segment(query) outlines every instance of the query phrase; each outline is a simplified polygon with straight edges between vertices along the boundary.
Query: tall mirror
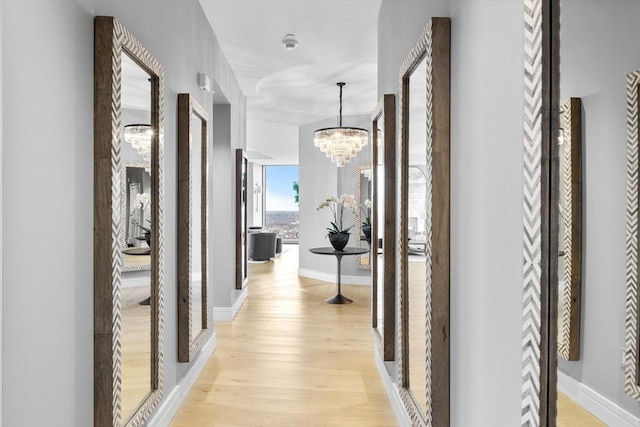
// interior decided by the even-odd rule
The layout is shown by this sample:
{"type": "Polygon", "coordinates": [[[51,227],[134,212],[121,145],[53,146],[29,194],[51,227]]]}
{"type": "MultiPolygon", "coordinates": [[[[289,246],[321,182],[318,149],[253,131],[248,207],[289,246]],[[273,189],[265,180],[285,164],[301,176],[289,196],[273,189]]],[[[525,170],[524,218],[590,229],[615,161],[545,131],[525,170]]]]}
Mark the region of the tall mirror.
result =
{"type": "MultiPolygon", "coordinates": [[[[543,80],[536,80],[549,99],[543,98],[542,108],[530,104],[532,123],[542,123],[542,138],[532,148],[541,148],[543,155],[542,175],[535,175],[533,169],[524,172],[526,180],[541,178],[543,187],[551,180],[551,195],[541,194],[542,241],[534,249],[543,255],[541,300],[536,300],[538,293],[528,293],[528,299],[541,305],[541,310],[529,310],[528,322],[540,313],[542,322],[541,329],[532,331],[540,337],[542,383],[529,385],[540,390],[540,402],[527,398],[534,405],[539,402],[541,425],[617,425],[636,425],[640,417],[639,406],[632,400],[640,398],[638,374],[638,258],[638,87],[640,83],[640,0],[606,2],[573,0],[553,0],[543,13],[538,29],[549,33],[541,45],[542,57],[534,49],[528,61],[541,69],[543,80]],[[575,201],[582,202],[582,228],[575,231],[577,215],[575,201]],[[550,174],[544,170],[546,149],[551,153],[550,174]],[[576,239],[583,242],[582,248],[569,249],[576,239]],[[548,252],[545,245],[546,229],[550,230],[548,252]],[[547,270],[543,258],[548,253],[550,257],[547,270]],[[549,276],[550,286],[546,288],[545,273],[549,276]],[[581,279],[581,289],[576,287],[576,279],[581,279]],[[545,308],[547,293],[551,306],[545,308]]],[[[535,134],[525,134],[525,140],[535,134]]]]}
{"type": "Polygon", "coordinates": [[[241,149],[236,149],[236,178],[235,182],[236,186],[236,273],[236,289],[243,289],[246,285],[248,280],[247,235],[247,176],[248,162],[245,152],[241,149]]]}
{"type": "Polygon", "coordinates": [[[449,397],[449,348],[450,344],[449,309],[450,183],[449,160],[450,54],[450,18],[432,18],[417,43],[405,60],[400,70],[401,86],[401,155],[400,244],[399,349],[401,358],[398,372],[401,398],[414,424],[446,426],[450,424],[449,397]]]}
{"type": "Polygon", "coordinates": [[[577,98],[567,98],[560,103],[560,134],[558,142],[559,156],[559,201],[558,236],[559,240],[558,273],[558,358],[574,361],[579,359],[581,299],[582,253],[582,133],[581,100],[577,98]]]}
{"type": "Polygon", "coordinates": [[[626,295],[626,315],[624,363],[625,373],[625,392],[634,399],[640,400],[640,348],[638,302],[640,292],[638,280],[638,247],[640,247],[638,199],[640,188],[638,178],[640,171],[638,165],[638,152],[640,145],[640,103],[640,67],[627,75],[627,190],[627,221],[626,228],[627,232],[626,259],[627,270],[626,275],[627,282],[626,295]]]}
{"type": "Polygon", "coordinates": [[[369,253],[355,256],[356,269],[367,270],[371,270],[371,264],[372,245],[371,234],[371,219],[372,197],[372,181],[373,173],[371,165],[358,165],[356,172],[356,192],[355,197],[358,202],[359,208],[356,212],[355,229],[354,235],[360,237],[356,243],[356,247],[369,249],[369,253]]]}
{"type": "Polygon", "coordinates": [[[94,293],[94,426],[137,426],[143,424],[162,398],[163,358],[162,347],[163,313],[163,100],[163,68],[122,25],[112,17],[95,17],[94,135],[94,293]],[[148,257],[148,269],[139,268],[127,262],[128,257],[148,257]]]}
{"type": "Polygon", "coordinates": [[[207,308],[207,284],[208,280],[207,257],[207,237],[208,215],[207,204],[208,160],[208,113],[190,94],[178,94],[178,235],[178,362],[189,362],[200,349],[209,335],[207,308]]]}
{"type": "Polygon", "coordinates": [[[396,133],[395,114],[395,96],[387,93],[379,102],[372,116],[373,166],[373,186],[372,193],[373,199],[371,245],[372,287],[372,326],[381,348],[383,360],[388,361],[394,360],[395,354],[395,255],[396,226],[395,222],[396,190],[396,148],[395,137],[396,133]]]}

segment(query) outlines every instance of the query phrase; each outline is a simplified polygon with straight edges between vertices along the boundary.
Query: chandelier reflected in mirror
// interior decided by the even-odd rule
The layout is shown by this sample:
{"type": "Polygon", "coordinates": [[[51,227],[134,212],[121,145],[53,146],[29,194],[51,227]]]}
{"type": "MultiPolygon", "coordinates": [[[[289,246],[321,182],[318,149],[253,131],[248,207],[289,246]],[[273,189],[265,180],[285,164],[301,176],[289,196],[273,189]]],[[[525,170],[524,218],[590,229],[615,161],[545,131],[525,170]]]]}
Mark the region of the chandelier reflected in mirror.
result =
{"type": "Polygon", "coordinates": [[[345,82],[340,82],[336,84],[340,89],[340,99],[339,126],[335,127],[319,129],[314,132],[314,145],[320,149],[332,162],[336,163],[337,167],[344,167],[368,142],[368,131],[362,128],[346,127],[342,127],[342,93],[345,82]]]}
{"type": "Polygon", "coordinates": [[[129,143],[144,160],[146,162],[150,162],[151,158],[151,141],[153,134],[153,130],[149,124],[130,124],[125,126],[124,127],[124,137],[126,142],[129,143]]]}

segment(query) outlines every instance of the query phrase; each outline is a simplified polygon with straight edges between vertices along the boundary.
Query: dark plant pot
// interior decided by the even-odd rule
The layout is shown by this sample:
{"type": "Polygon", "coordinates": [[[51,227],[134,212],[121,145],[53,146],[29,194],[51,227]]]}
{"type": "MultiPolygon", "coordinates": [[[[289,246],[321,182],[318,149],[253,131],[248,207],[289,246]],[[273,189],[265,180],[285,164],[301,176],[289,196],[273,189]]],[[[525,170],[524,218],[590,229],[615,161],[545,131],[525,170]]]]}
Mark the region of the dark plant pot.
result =
{"type": "Polygon", "coordinates": [[[145,240],[148,246],[150,247],[151,237],[151,236],[150,232],[145,232],[144,235],[145,240]]]}
{"type": "Polygon", "coordinates": [[[349,241],[350,233],[341,232],[339,233],[329,233],[328,236],[332,246],[337,251],[342,251],[349,241]]]}
{"type": "Polygon", "coordinates": [[[365,236],[367,242],[371,247],[371,226],[365,226],[363,225],[361,229],[362,229],[362,231],[365,236]]]}

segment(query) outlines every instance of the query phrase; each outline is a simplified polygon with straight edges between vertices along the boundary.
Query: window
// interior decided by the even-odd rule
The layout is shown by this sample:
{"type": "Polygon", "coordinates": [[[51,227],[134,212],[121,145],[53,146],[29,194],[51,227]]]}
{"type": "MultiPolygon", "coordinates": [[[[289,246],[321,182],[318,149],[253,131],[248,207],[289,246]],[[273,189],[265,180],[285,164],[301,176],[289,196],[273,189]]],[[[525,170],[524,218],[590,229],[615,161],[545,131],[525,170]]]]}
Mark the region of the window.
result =
{"type": "Polygon", "coordinates": [[[298,195],[299,169],[297,165],[271,165],[269,166],[264,166],[264,180],[265,196],[264,200],[265,206],[264,230],[267,231],[277,232],[284,242],[298,242],[299,220],[298,195]]]}

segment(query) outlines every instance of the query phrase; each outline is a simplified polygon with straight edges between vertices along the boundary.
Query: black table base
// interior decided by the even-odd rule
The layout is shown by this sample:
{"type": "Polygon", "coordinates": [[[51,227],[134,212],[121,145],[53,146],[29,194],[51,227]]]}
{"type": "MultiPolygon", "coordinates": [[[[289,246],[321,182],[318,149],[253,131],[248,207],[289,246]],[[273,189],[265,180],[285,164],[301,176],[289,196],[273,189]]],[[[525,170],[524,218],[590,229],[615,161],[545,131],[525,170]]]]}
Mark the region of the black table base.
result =
{"type": "Polygon", "coordinates": [[[358,248],[350,248],[346,247],[341,251],[337,251],[332,248],[312,248],[308,250],[313,253],[323,255],[332,255],[336,257],[337,263],[337,285],[338,289],[336,295],[326,300],[326,303],[333,304],[349,304],[354,301],[346,297],[341,294],[341,261],[343,256],[348,255],[356,255],[369,252],[369,250],[358,248]]]}
{"type": "Polygon", "coordinates": [[[349,304],[353,302],[354,301],[346,297],[340,293],[339,293],[334,296],[330,298],[329,298],[324,302],[331,304],[349,304]]]}

